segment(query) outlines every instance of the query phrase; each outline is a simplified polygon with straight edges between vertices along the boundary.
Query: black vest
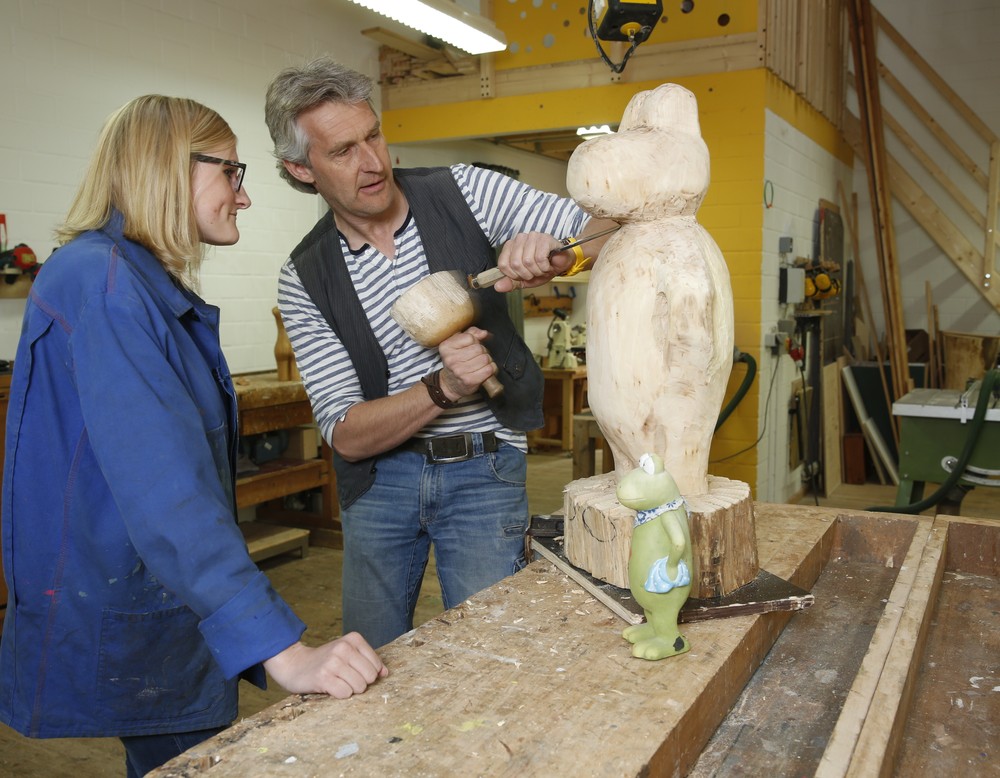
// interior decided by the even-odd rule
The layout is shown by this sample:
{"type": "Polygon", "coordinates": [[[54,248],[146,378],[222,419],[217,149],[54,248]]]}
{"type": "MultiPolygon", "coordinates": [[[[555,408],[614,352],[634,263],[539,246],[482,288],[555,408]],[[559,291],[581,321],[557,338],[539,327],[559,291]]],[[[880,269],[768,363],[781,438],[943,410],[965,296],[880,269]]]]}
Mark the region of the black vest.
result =
{"type": "MultiPolygon", "coordinates": [[[[376,339],[350,278],[332,212],[326,213],[292,253],[292,260],[303,286],[347,350],[358,375],[366,401],[388,396],[388,362],[376,339]]],[[[459,270],[463,275],[479,273],[495,263],[494,252],[448,168],[414,168],[394,171],[394,177],[406,196],[424,248],[430,271],[459,270]]],[[[528,347],[516,332],[508,314],[504,295],[489,289],[470,291],[478,297],[479,316],[476,325],[492,334],[484,343],[498,367],[498,377],[505,390],[497,399],[487,399],[488,405],[503,426],[517,430],[535,430],[544,423],[542,411],[543,376],[528,347]]],[[[377,457],[349,463],[334,452],[338,494],[342,508],[346,508],[369,489],[374,480],[377,457]]]]}

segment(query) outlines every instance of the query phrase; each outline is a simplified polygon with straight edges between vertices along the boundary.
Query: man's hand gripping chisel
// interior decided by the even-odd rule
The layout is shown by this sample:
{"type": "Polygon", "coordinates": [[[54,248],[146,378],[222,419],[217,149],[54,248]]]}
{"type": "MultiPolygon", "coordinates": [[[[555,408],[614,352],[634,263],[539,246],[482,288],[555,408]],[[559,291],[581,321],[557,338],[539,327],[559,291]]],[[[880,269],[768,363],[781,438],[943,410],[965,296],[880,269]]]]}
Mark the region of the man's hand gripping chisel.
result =
{"type": "MultiPolygon", "coordinates": [[[[620,224],[616,226],[578,239],[564,238],[559,247],[549,252],[549,257],[557,253],[568,251],[573,251],[574,257],[574,263],[582,261],[584,257],[584,253],[580,246],[585,243],[616,231],[620,228],[620,224]]],[[[468,284],[470,288],[477,289],[491,287],[506,276],[499,268],[491,268],[478,274],[468,276],[468,284]]]]}

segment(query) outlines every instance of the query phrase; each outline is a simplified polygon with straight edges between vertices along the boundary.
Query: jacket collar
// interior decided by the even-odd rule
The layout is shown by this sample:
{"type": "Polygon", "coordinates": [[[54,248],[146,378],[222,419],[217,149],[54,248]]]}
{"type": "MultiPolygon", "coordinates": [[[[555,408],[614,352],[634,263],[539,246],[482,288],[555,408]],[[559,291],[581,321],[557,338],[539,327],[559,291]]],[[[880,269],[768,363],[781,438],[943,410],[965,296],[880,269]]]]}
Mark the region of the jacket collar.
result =
{"type": "Polygon", "coordinates": [[[108,223],[100,230],[115,243],[120,255],[138,274],[148,286],[167,306],[176,317],[180,318],[189,311],[194,310],[202,317],[212,319],[215,308],[207,304],[195,294],[178,286],[160,262],[148,249],[124,236],[124,216],[115,208],[108,223]]]}

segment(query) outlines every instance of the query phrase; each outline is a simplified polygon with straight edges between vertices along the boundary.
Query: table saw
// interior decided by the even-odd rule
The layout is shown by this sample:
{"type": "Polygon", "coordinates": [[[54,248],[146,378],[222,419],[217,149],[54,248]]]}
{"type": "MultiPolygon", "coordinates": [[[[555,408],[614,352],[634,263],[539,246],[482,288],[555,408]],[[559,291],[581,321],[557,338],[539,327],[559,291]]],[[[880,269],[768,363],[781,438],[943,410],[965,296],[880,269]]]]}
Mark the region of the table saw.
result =
{"type": "Polygon", "coordinates": [[[990,398],[982,426],[977,429],[972,423],[980,386],[978,382],[966,391],[943,389],[917,389],[908,393],[893,404],[893,414],[900,419],[900,443],[899,482],[895,506],[902,507],[921,501],[925,483],[942,484],[951,475],[971,435],[978,435],[969,461],[957,484],[967,490],[977,486],[1000,487],[1000,407],[995,397],[990,398]]]}

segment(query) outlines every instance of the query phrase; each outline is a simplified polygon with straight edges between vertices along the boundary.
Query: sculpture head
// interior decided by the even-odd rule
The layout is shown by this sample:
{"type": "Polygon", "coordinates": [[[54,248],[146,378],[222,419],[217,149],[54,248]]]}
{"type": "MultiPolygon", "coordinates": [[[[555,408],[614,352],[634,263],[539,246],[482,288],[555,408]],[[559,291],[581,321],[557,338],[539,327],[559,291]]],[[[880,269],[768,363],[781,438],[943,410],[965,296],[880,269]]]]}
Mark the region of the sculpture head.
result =
{"type": "Polygon", "coordinates": [[[567,171],[567,187],[570,194],[583,208],[596,217],[613,219],[623,222],[655,221],[666,217],[695,214],[708,188],[710,176],[709,151],[701,136],[696,99],[693,93],[681,86],[667,83],[652,90],[637,93],[628,103],[617,133],[592,138],[577,147],[570,159],[567,171]]]}
{"type": "Polygon", "coordinates": [[[616,492],[619,502],[627,507],[637,511],[649,510],[670,502],[680,496],[678,488],[670,473],[666,471],[662,458],[655,454],[648,453],[641,456],[637,467],[624,475],[619,481],[616,492]]]}

